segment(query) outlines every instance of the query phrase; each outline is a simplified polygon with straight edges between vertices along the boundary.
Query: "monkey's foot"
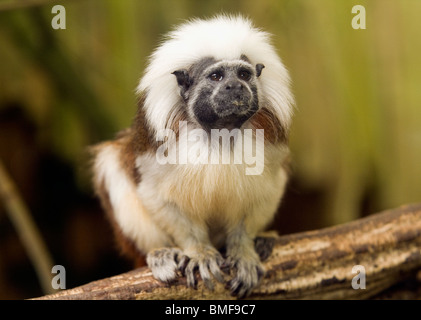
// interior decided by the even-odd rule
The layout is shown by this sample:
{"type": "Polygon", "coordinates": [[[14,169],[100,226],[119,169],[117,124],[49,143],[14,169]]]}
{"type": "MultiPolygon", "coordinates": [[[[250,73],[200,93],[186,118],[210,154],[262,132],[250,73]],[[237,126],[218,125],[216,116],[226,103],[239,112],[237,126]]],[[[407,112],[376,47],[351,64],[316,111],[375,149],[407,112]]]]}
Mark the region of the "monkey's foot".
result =
{"type": "Polygon", "coordinates": [[[179,265],[179,270],[186,276],[187,282],[187,286],[197,288],[197,279],[195,275],[198,271],[205,285],[208,289],[213,290],[214,286],[212,282],[212,275],[219,282],[224,282],[224,278],[222,273],[220,267],[224,262],[224,260],[219,252],[215,248],[208,246],[201,246],[188,251],[181,259],[179,265]]]}
{"type": "Polygon", "coordinates": [[[256,251],[259,256],[261,261],[265,261],[271,254],[272,253],[275,242],[275,238],[273,237],[259,236],[255,238],[254,242],[256,251]]]}
{"type": "Polygon", "coordinates": [[[177,248],[162,248],[158,249],[155,249],[148,253],[146,261],[149,267],[152,271],[153,276],[160,281],[169,283],[175,280],[177,277],[178,266],[179,260],[183,254],[181,250],[177,248]]]}
{"type": "Polygon", "coordinates": [[[228,257],[225,263],[233,271],[234,275],[233,279],[228,282],[227,287],[231,289],[231,294],[236,296],[239,298],[243,298],[249,295],[253,289],[257,286],[265,273],[262,265],[257,254],[253,255],[239,256],[232,255],[228,257]]]}

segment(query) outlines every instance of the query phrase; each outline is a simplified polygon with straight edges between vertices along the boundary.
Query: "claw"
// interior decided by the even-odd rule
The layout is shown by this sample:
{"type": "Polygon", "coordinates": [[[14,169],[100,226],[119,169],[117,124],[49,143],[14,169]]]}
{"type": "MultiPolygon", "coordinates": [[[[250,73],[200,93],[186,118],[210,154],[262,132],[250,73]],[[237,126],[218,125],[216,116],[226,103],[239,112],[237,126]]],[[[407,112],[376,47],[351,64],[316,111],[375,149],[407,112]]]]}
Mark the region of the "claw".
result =
{"type": "Polygon", "coordinates": [[[191,263],[191,259],[185,269],[185,273],[187,280],[187,286],[192,288],[197,289],[197,280],[195,276],[195,272],[198,268],[198,266],[193,263],[191,263]]]}
{"type": "Polygon", "coordinates": [[[212,291],[214,290],[214,285],[211,280],[212,279],[207,278],[205,279],[203,279],[205,287],[212,291]]]}
{"type": "Polygon", "coordinates": [[[224,262],[220,267],[221,271],[228,275],[230,274],[231,267],[230,266],[227,262],[224,262]]]}
{"type": "Polygon", "coordinates": [[[235,274],[234,278],[230,280],[227,284],[228,289],[229,289],[232,296],[236,296],[241,299],[247,297],[256,286],[257,286],[264,274],[264,270],[261,265],[259,260],[252,257],[250,257],[247,259],[243,258],[239,258],[235,259],[230,256],[227,260],[235,274]]]}
{"type": "Polygon", "coordinates": [[[190,260],[189,256],[183,255],[180,260],[177,267],[178,267],[178,269],[184,276],[185,274],[185,270],[190,260]]]}

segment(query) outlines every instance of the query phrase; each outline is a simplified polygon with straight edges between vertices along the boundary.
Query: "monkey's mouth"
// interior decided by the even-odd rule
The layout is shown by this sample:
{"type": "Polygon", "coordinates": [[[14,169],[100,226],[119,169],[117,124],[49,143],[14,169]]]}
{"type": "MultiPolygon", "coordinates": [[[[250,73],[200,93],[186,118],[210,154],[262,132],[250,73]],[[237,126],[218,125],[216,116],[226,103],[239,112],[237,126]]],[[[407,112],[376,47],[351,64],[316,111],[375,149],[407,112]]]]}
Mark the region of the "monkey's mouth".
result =
{"type": "Polygon", "coordinates": [[[212,124],[215,129],[220,129],[225,128],[230,130],[232,129],[239,128],[253,115],[254,115],[257,110],[250,105],[246,102],[241,100],[233,100],[230,105],[226,106],[219,112],[219,110],[215,110],[217,115],[216,121],[212,124]]]}
{"type": "Polygon", "coordinates": [[[224,118],[234,116],[234,117],[242,114],[247,113],[250,108],[250,106],[244,102],[236,100],[227,105],[215,109],[215,112],[219,118],[224,118]]]}
{"type": "Polygon", "coordinates": [[[215,106],[214,110],[218,116],[218,117],[223,118],[232,115],[242,115],[249,112],[252,107],[252,105],[250,97],[246,95],[238,95],[238,96],[218,101],[215,101],[215,106]]]}
{"type": "Polygon", "coordinates": [[[235,100],[232,102],[232,106],[233,105],[237,107],[241,107],[245,105],[245,102],[241,100],[235,100]]]}
{"type": "Polygon", "coordinates": [[[216,129],[227,129],[231,130],[236,128],[240,128],[251,116],[253,116],[258,109],[258,103],[246,95],[237,95],[239,96],[227,97],[218,97],[217,99],[213,100],[204,108],[197,108],[195,111],[195,116],[197,120],[201,125],[201,126],[207,130],[216,129]]]}

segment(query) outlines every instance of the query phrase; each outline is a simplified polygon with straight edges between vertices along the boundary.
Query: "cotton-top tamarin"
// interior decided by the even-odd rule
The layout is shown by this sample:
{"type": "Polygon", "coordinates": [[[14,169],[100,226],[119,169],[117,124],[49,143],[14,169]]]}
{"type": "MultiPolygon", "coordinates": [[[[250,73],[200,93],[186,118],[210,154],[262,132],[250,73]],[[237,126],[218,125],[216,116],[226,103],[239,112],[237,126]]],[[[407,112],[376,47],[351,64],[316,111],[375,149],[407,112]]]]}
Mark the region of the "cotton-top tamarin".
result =
{"type": "Polygon", "coordinates": [[[254,239],[272,221],[283,194],[287,180],[286,164],[289,152],[287,144],[293,101],[289,86],[289,75],[270,42],[268,34],[254,27],[249,20],[242,17],[221,15],[209,20],[192,20],[177,27],[153,53],[145,73],[138,86],[139,106],[132,126],[118,134],[115,139],[95,146],[94,173],[94,185],[124,250],[135,258],[144,257],[155,278],[169,283],[181,275],[185,275],[189,286],[196,287],[198,274],[209,289],[213,287],[213,279],[224,281],[222,270],[232,273],[228,284],[233,294],[244,298],[259,283],[264,271],[254,245],[254,239]]]}

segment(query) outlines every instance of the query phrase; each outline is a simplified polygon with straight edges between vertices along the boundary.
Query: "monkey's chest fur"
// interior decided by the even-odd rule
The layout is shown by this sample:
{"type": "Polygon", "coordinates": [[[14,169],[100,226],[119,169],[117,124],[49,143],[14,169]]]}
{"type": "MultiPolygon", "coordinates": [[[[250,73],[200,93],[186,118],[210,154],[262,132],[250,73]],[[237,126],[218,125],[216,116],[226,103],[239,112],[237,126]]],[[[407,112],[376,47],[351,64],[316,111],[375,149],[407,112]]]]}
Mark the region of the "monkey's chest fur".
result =
{"type": "Polygon", "coordinates": [[[274,212],[279,203],[287,176],[281,164],[287,156],[287,151],[278,148],[274,149],[267,148],[265,159],[265,170],[259,175],[245,175],[246,164],[207,164],[157,165],[153,156],[144,156],[137,159],[138,169],[143,179],[138,186],[137,193],[146,209],[153,215],[159,216],[169,206],[186,216],[188,220],[200,225],[204,224],[208,227],[210,239],[218,247],[223,245],[226,231],[243,222],[247,216],[249,233],[255,234],[270,223],[274,212]]]}

